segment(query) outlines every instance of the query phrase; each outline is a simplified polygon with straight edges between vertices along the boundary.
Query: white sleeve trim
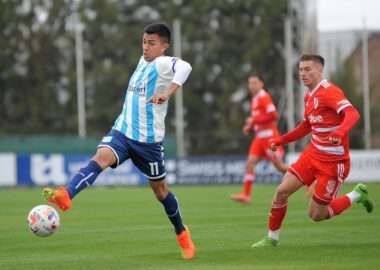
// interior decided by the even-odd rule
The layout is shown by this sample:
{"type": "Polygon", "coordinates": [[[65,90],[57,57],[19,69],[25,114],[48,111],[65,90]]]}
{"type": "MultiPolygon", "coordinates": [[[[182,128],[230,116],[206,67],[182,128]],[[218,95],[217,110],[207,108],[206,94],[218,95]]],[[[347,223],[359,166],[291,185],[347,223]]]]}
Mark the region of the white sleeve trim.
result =
{"type": "Polygon", "coordinates": [[[172,83],[174,83],[180,86],[182,86],[187,79],[192,69],[191,65],[187,62],[180,59],[175,59],[175,60],[173,63],[172,69],[175,73],[173,79],[172,78],[172,83]]]}
{"type": "Polygon", "coordinates": [[[276,111],[276,109],[274,105],[275,104],[272,104],[268,105],[266,109],[266,113],[270,113],[271,112],[276,111]]]}
{"type": "Polygon", "coordinates": [[[344,105],[340,107],[337,111],[338,114],[345,108],[353,105],[349,103],[349,104],[344,105]]]}

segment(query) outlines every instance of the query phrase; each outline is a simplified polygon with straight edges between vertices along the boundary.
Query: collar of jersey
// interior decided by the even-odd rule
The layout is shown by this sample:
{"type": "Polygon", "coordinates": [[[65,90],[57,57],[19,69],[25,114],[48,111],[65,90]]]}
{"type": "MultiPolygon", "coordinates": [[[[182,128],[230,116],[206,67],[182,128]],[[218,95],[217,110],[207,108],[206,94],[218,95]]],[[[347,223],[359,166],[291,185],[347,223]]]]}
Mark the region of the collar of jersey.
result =
{"type": "Polygon", "coordinates": [[[319,88],[324,81],[328,81],[325,79],[322,80],[322,81],[318,83],[318,84],[315,88],[310,91],[310,96],[312,96],[319,88]]]}

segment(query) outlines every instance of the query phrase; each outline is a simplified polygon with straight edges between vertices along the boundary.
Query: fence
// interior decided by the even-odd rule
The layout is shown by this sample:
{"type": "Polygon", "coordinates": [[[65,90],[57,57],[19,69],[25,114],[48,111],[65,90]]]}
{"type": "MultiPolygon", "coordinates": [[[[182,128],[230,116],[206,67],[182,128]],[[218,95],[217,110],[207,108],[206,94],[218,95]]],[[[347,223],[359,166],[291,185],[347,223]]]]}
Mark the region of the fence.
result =
{"type": "MultiPolygon", "coordinates": [[[[2,153],[0,156],[0,168],[1,172],[0,181],[0,186],[31,186],[36,185],[40,186],[53,185],[58,186],[65,185],[70,178],[83,166],[90,160],[91,156],[87,155],[43,154],[30,154],[26,155],[11,153],[2,153]]],[[[245,156],[209,156],[207,157],[192,157],[180,159],[166,159],[165,164],[167,175],[166,180],[171,184],[224,184],[239,183],[242,181],[245,169],[245,156]]],[[[367,182],[371,182],[380,181],[380,150],[364,151],[355,150],[351,152],[351,171],[347,181],[352,182],[362,181],[367,182]]],[[[108,186],[117,185],[145,185],[147,180],[129,159],[116,169],[107,169],[101,174],[94,185],[108,186]]],[[[256,169],[257,176],[256,183],[277,183],[282,180],[282,175],[276,171],[272,164],[262,160],[258,165],[256,169]]],[[[289,154],[286,159],[289,164],[297,160],[298,154],[289,154]]]]}

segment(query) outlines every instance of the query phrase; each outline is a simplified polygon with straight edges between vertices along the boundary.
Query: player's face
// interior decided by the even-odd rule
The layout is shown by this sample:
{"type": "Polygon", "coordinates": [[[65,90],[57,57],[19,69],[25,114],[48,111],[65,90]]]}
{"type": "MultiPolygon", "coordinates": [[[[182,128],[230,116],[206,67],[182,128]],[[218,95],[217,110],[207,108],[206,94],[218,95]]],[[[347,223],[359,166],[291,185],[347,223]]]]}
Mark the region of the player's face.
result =
{"type": "Polygon", "coordinates": [[[165,51],[169,46],[169,44],[168,43],[163,41],[157,34],[150,34],[144,33],[143,38],[142,46],[143,50],[143,56],[146,61],[152,61],[156,58],[163,55],[165,51]]]}
{"type": "Polygon", "coordinates": [[[248,82],[248,88],[250,91],[252,95],[254,95],[260,90],[263,88],[263,84],[260,80],[259,78],[255,77],[249,77],[248,82]]]}
{"type": "Polygon", "coordinates": [[[303,84],[309,88],[311,90],[322,80],[323,74],[323,68],[321,64],[315,62],[310,60],[311,61],[301,61],[299,64],[299,69],[300,77],[303,82],[303,84]]]}

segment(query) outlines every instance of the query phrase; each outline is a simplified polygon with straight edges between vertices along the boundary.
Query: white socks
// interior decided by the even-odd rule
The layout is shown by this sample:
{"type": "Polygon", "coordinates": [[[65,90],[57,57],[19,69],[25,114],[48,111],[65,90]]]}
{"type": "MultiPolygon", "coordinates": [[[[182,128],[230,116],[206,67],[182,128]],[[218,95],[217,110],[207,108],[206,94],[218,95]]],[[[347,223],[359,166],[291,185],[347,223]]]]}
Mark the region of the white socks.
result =
{"type": "Polygon", "coordinates": [[[346,195],[350,200],[351,204],[353,204],[353,203],[358,201],[360,198],[361,194],[359,192],[355,191],[352,191],[347,194],[346,195]]]}
{"type": "Polygon", "coordinates": [[[268,233],[268,237],[273,238],[271,239],[279,240],[280,233],[280,229],[279,229],[275,231],[273,231],[269,230],[268,233]]]}

